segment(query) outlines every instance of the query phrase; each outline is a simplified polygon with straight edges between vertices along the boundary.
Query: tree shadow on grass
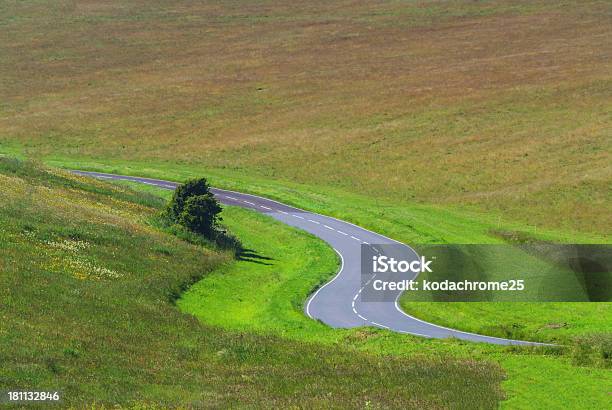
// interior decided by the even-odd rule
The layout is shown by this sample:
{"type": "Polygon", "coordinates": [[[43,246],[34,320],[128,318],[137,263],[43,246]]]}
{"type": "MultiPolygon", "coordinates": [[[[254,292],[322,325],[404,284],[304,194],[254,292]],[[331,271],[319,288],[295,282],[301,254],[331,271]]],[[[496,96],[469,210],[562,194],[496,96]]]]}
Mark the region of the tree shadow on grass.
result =
{"type": "Polygon", "coordinates": [[[243,261],[255,263],[263,265],[272,265],[274,264],[266,261],[272,261],[275,259],[265,256],[261,255],[256,251],[252,249],[243,249],[238,252],[237,257],[238,261],[243,261]]]}

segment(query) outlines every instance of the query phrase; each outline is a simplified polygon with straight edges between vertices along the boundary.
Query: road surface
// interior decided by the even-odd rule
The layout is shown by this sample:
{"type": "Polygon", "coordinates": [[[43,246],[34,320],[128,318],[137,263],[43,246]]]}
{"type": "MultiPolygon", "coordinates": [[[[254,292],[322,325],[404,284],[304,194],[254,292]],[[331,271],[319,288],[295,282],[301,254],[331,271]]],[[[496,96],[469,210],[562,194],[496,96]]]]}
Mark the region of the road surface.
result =
{"type": "MultiPolygon", "coordinates": [[[[214,188],[211,189],[221,204],[243,207],[265,214],[288,225],[304,230],[322,239],[335,249],[341,260],[341,267],[336,276],[313,293],[307,300],[305,306],[305,315],[335,328],[348,328],[364,326],[372,326],[401,333],[431,338],[454,338],[471,341],[505,345],[537,345],[542,343],[505,339],[475,334],[451,329],[426,322],[411,316],[402,311],[397,302],[402,291],[397,291],[385,302],[362,301],[361,258],[361,246],[374,246],[384,244],[399,244],[399,242],[347,222],[289,206],[276,201],[253,195],[214,188]]],[[[77,174],[104,179],[132,181],[173,190],[179,183],[155,179],[109,174],[96,172],[72,171],[77,174]]],[[[415,259],[419,258],[415,251],[404,244],[408,253],[413,253],[415,259]]]]}

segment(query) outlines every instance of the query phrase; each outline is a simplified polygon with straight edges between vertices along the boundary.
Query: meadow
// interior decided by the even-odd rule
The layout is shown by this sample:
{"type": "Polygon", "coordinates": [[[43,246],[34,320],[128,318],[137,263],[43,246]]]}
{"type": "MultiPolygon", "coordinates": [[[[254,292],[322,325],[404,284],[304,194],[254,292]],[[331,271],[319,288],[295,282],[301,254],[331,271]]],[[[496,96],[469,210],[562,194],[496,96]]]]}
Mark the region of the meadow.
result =
{"type": "Polygon", "coordinates": [[[537,228],[608,235],[612,226],[610,202],[611,151],[610,116],[610,2],[603,0],[572,1],[520,0],[456,1],[316,1],[307,3],[260,1],[181,2],[177,1],[41,1],[5,1],[0,7],[0,22],[6,35],[0,45],[0,146],[23,150],[33,157],[59,156],[71,159],[140,161],[151,167],[178,164],[220,173],[230,170],[238,180],[251,176],[284,184],[292,182],[315,189],[345,191],[407,207],[418,204],[468,210],[479,215],[521,222],[537,228]]]}

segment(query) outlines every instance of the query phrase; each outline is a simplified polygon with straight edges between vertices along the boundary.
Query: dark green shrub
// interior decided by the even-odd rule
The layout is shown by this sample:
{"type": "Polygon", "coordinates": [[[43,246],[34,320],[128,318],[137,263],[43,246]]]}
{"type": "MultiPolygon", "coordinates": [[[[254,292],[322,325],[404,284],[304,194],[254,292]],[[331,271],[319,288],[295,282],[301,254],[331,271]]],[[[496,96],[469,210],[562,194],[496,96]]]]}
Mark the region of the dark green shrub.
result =
{"type": "Polygon", "coordinates": [[[213,196],[210,191],[210,187],[205,178],[199,178],[190,180],[177,187],[169,204],[165,212],[168,219],[175,223],[180,223],[180,218],[183,212],[187,200],[192,197],[197,196],[207,196],[205,195],[213,196]]]}
{"type": "Polygon", "coordinates": [[[233,235],[218,226],[218,223],[221,219],[219,215],[222,208],[212,193],[206,179],[201,178],[188,181],[176,189],[170,202],[163,213],[163,220],[171,226],[186,228],[184,232],[179,232],[181,237],[191,232],[214,242],[219,247],[223,249],[233,249],[236,253],[242,249],[240,241],[233,235]]]}
{"type": "Polygon", "coordinates": [[[222,209],[216,199],[210,194],[187,197],[185,201],[178,219],[178,223],[197,233],[201,234],[207,238],[214,239],[216,231],[216,224],[218,219],[218,215],[222,209]]]}

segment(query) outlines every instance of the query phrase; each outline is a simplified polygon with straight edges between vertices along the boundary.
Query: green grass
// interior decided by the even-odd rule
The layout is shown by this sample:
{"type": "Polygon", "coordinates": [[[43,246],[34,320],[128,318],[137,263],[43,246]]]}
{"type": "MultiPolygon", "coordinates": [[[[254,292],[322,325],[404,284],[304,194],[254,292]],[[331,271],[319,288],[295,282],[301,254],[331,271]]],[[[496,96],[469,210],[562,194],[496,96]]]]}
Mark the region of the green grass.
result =
{"type": "MultiPolygon", "coordinates": [[[[541,406],[576,408],[605,406],[607,394],[599,389],[601,378],[609,379],[607,371],[600,368],[574,366],[571,349],[559,356],[492,346],[450,341],[431,341],[372,329],[354,330],[334,330],[307,318],[303,313],[303,303],[309,291],[323,277],[331,275],[336,258],[332,250],[310,235],[290,228],[265,216],[241,209],[228,208],[225,212],[225,223],[240,236],[246,246],[258,255],[272,259],[254,260],[271,264],[263,265],[249,261],[240,261],[222,267],[193,286],[178,303],[182,310],[195,314],[202,322],[227,328],[264,334],[277,334],[290,339],[319,341],[335,345],[348,345],[368,352],[389,353],[411,357],[415,355],[429,357],[445,355],[493,360],[503,365],[509,378],[502,384],[510,399],[504,404],[512,408],[528,408],[536,399],[541,406]]],[[[606,330],[605,316],[599,320],[593,319],[593,307],[583,304],[585,317],[572,316],[582,327],[582,334],[606,330]]],[[[555,316],[562,316],[568,309],[555,311],[555,316]]],[[[534,337],[532,333],[526,332],[525,336],[534,337]]]]}
{"type": "Polygon", "coordinates": [[[181,309],[204,319],[205,323],[240,330],[252,330],[268,332],[272,329],[275,333],[314,341],[330,336],[327,326],[309,319],[303,314],[303,303],[306,297],[314,288],[328,280],[338,270],[338,260],[333,250],[323,242],[302,231],[288,228],[283,224],[263,215],[235,207],[228,207],[223,211],[224,221],[237,236],[247,240],[241,260],[224,265],[190,288],[177,304],[181,309]]]}
{"type": "Polygon", "coordinates": [[[569,343],[573,338],[594,333],[603,333],[612,334],[612,326],[610,322],[612,303],[562,302],[533,303],[525,302],[454,302],[450,303],[440,302],[431,303],[423,302],[414,302],[407,298],[401,298],[401,309],[414,316],[444,326],[476,333],[508,338],[558,343],[569,343]]]}
{"type": "Polygon", "coordinates": [[[0,363],[0,389],[61,390],[65,407],[110,406],[211,407],[348,407],[439,408],[477,403],[483,408],[494,408],[502,396],[499,385],[504,373],[495,364],[471,358],[444,358],[381,356],[338,344],[318,344],[279,336],[230,331],[201,323],[180,312],[172,302],[190,284],[230,261],[229,256],[211,247],[194,246],[149,225],[161,205],[158,197],[0,157],[0,363]]]}
{"type": "MultiPolygon", "coordinates": [[[[188,165],[142,164],[135,162],[128,164],[117,161],[106,164],[88,160],[74,161],[56,158],[49,161],[60,166],[180,180],[190,177],[205,174],[215,186],[263,195],[272,198],[313,211],[343,219],[409,244],[430,243],[507,243],[507,236],[558,243],[609,243],[609,237],[590,234],[539,229],[516,222],[510,222],[493,215],[443,207],[410,204],[396,205],[389,202],[356,195],[341,190],[290,183],[285,184],[244,175],[231,171],[211,171],[188,165]]],[[[574,304],[555,304],[556,309],[552,309],[546,304],[530,303],[525,305],[524,313],[508,313],[508,304],[489,304],[486,308],[487,316],[477,316],[483,312],[474,307],[473,325],[458,323],[457,318],[466,316],[468,312],[461,311],[462,304],[435,303],[420,311],[408,305],[407,295],[402,298],[407,309],[418,317],[442,319],[440,323],[453,323],[455,327],[466,330],[474,329],[475,323],[485,323],[477,328],[484,334],[499,335],[505,334],[526,335],[536,340],[560,340],[577,333],[570,330],[575,327],[582,330],[581,321],[597,320],[603,312],[609,312],[609,304],[587,304],[579,306],[584,318],[556,329],[556,325],[566,323],[558,317],[576,318],[574,304]],[[531,321],[526,315],[537,317],[536,324],[515,326],[516,322],[531,321]],[[497,323],[497,317],[505,318],[503,323],[497,323]]],[[[595,326],[592,331],[603,331],[607,329],[595,326]]]]}

